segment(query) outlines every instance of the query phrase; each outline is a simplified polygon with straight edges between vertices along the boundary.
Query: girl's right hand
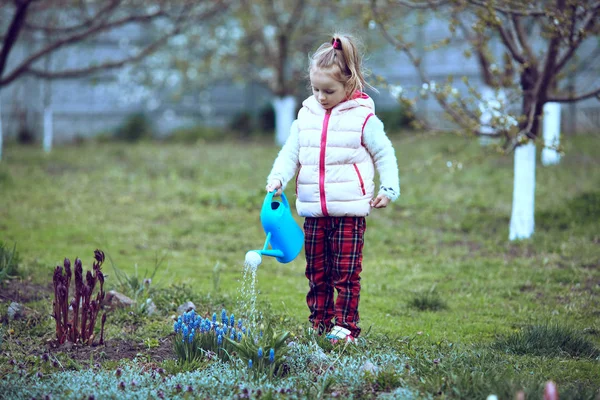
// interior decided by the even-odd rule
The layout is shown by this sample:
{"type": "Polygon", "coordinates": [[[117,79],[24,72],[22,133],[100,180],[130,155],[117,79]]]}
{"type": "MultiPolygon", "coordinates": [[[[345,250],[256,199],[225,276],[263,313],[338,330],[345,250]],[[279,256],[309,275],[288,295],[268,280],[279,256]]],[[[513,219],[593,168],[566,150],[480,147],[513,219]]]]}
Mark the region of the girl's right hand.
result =
{"type": "Polygon", "coordinates": [[[280,196],[282,192],[281,187],[283,186],[282,185],[281,181],[277,180],[273,180],[267,184],[266,189],[267,192],[272,192],[276,190],[275,196],[280,196]]]}

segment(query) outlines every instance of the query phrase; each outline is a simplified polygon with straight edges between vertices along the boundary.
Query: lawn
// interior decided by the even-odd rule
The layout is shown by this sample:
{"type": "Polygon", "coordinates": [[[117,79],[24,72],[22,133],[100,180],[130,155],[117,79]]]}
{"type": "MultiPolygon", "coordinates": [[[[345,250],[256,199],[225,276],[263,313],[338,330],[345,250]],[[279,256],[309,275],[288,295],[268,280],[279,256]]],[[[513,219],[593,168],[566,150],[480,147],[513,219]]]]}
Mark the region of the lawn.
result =
{"type": "MultiPolygon", "coordinates": [[[[445,134],[400,134],[393,137],[400,171],[402,197],[386,209],[376,210],[368,217],[360,303],[361,325],[365,333],[363,354],[376,350],[394,354],[411,365],[412,370],[401,365],[387,376],[388,387],[380,382],[377,390],[366,393],[348,392],[355,398],[383,395],[409,397],[398,390],[409,390],[417,397],[467,398],[485,393],[513,393],[521,388],[533,396],[548,378],[556,381],[564,398],[600,398],[600,359],[597,352],[560,351],[543,354],[544,336],[520,354],[509,340],[526,341],[528,329],[556,328],[560,334],[550,347],[557,348],[572,335],[598,350],[600,340],[600,138],[590,135],[566,137],[561,165],[545,167],[538,161],[536,173],[536,231],[532,239],[510,243],[508,229],[512,200],[513,158],[479,146],[476,140],[445,134]]],[[[48,156],[35,147],[6,146],[0,166],[0,240],[10,247],[17,245],[20,276],[39,284],[51,283],[53,269],[66,258],[81,258],[85,267],[91,268],[94,249],[102,249],[108,257],[104,267],[108,289],[119,288],[115,270],[146,279],[159,262],[152,286],[171,294],[183,286],[204,304],[197,304],[200,313],[236,308],[240,302],[245,252],[262,247],[265,237],[259,219],[266,177],[279,148],[262,139],[188,144],[145,142],[133,145],[88,142],[77,146],[56,147],[48,156]]],[[[258,308],[303,342],[307,318],[303,254],[288,265],[266,257],[257,272],[258,308]]],[[[6,332],[22,326],[4,320],[4,361],[9,359],[15,335],[6,332]]],[[[53,337],[53,321],[42,320],[37,332],[40,341],[53,337]]],[[[162,310],[153,323],[171,328],[173,310],[162,310]]],[[[318,393],[325,397],[341,393],[335,382],[318,393]]],[[[43,310],[52,306],[39,301],[31,306],[43,310]]],[[[4,314],[9,300],[4,296],[0,311],[4,314]]],[[[108,334],[119,335],[118,327],[108,327],[108,334]]],[[[285,192],[293,200],[293,184],[285,192]]]]}

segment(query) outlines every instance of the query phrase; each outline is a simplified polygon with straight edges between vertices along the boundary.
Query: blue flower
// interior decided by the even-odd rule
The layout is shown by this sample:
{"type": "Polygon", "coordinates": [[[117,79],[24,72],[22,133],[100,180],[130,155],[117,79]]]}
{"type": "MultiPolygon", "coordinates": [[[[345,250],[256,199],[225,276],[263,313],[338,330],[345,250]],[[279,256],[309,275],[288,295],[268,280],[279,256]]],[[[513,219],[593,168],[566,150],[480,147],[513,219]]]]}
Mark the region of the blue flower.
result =
{"type": "Polygon", "coordinates": [[[221,314],[221,318],[223,325],[226,325],[228,323],[228,319],[227,314],[225,309],[223,309],[221,314]]]}
{"type": "Polygon", "coordinates": [[[183,337],[187,337],[188,335],[188,326],[186,325],[184,325],[182,329],[182,333],[183,337]]]}
{"type": "Polygon", "coordinates": [[[242,331],[245,335],[246,334],[246,330],[247,332],[246,327],[242,327],[242,331]]]}
{"type": "Polygon", "coordinates": [[[249,359],[248,362],[248,368],[252,368],[253,364],[253,363],[252,359],[249,359]]]}
{"type": "Polygon", "coordinates": [[[212,320],[213,323],[216,323],[217,317],[216,313],[213,313],[212,320]]]}
{"type": "Polygon", "coordinates": [[[263,357],[263,350],[261,346],[258,350],[258,357],[259,359],[263,357]]]}
{"type": "Polygon", "coordinates": [[[240,342],[241,342],[242,338],[242,333],[240,332],[238,332],[237,337],[237,341],[240,342]]]}
{"type": "Polygon", "coordinates": [[[221,345],[223,340],[223,339],[222,335],[218,335],[217,340],[218,345],[221,345]]]}
{"type": "Polygon", "coordinates": [[[235,339],[235,334],[232,330],[230,337],[230,338],[233,342],[235,339]]]}
{"type": "Polygon", "coordinates": [[[234,327],[235,321],[234,314],[232,313],[230,317],[230,326],[233,327],[234,327]]]}
{"type": "Polygon", "coordinates": [[[275,352],[273,348],[271,348],[269,352],[269,362],[272,363],[274,362],[275,356],[275,352]]]}
{"type": "Polygon", "coordinates": [[[242,321],[241,318],[238,322],[238,329],[242,329],[242,321]]]}
{"type": "Polygon", "coordinates": [[[174,332],[177,333],[178,333],[178,330],[179,326],[177,322],[176,321],[173,325],[174,332]]]}

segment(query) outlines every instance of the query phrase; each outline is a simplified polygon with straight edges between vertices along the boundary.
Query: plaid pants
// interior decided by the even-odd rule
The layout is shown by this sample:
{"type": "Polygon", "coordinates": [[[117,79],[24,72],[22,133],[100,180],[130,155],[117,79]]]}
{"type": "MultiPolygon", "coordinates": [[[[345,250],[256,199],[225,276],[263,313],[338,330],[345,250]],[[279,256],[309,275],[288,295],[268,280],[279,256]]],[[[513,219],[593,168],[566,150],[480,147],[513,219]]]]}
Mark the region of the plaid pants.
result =
{"type": "Polygon", "coordinates": [[[341,326],[350,330],[352,335],[356,337],[360,334],[361,329],[357,326],[359,319],[358,307],[360,295],[360,274],[362,270],[362,254],[366,224],[366,217],[322,217],[318,218],[306,217],[304,224],[306,261],[307,262],[305,274],[309,281],[309,291],[306,298],[310,313],[309,320],[319,333],[328,332],[334,325],[332,321],[335,316],[335,325],[341,326]],[[334,303],[334,287],[338,293],[334,303]]]}

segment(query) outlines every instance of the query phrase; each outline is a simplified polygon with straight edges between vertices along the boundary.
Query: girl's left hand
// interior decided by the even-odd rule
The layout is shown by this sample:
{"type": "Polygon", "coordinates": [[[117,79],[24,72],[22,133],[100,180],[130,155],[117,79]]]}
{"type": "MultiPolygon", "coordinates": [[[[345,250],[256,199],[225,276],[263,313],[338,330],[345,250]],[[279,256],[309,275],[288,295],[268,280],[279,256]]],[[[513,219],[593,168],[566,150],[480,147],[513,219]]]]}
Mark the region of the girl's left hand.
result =
{"type": "Polygon", "coordinates": [[[371,201],[370,203],[373,208],[384,208],[390,203],[390,199],[386,196],[382,194],[381,194],[371,201]]]}

